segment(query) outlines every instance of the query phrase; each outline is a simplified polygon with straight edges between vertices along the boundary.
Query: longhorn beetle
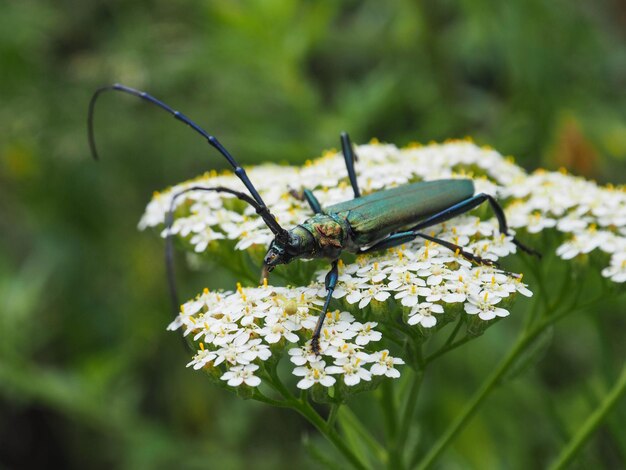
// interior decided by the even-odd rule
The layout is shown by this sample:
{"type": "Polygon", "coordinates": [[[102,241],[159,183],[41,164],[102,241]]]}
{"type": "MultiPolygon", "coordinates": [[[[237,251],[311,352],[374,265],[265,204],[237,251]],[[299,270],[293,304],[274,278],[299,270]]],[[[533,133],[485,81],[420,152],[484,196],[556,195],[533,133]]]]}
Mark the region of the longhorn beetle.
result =
{"type": "MultiPolygon", "coordinates": [[[[274,217],[244,170],[219,141],[183,114],[147,93],[119,84],[115,84],[97,89],[90,101],[88,113],[88,137],[93,158],[98,159],[94,136],[93,117],[96,100],[104,91],[118,91],[138,97],[164,110],[199,134],[226,159],[250,194],[223,187],[190,187],[174,195],[167,215],[166,258],[168,281],[174,314],[178,314],[178,301],[174,279],[172,245],[170,230],[176,200],[188,191],[209,191],[230,194],[252,206],[275,236],[264,258],[262,273],[262,280],[278,265],[288,263],[297,258],[324,258],[330,260],[331,267],[325,278],[326,299],[311,339],[312,350],[319,355],[319,338],[330,301],[338,280],[338,260],[343,251],[359,254],[369,253],[404,244],[418,237],[443,246],[477,264],[497,266],[495,262],[472,254],[456,244],[422,233],[423,229],[443,222],[469,211],[487,201],[495,214],[502,234],[508,235],[507,222],[502,208],[492,196],[482,193],[475,195],[473,181],[466,179],[449,179],[414,183],[361,196],[355,170],[356,157],[348,133],[341,133],[340,140],[349,178],[354,194],[354,199],[323,208],[310,189],[304,189],[301,195],[293,194],[306,201],[315,214],[289,231],[283,228],[274,217]]],[[[525,252],[539,256],[538,252],[513,238],[513,243],[525,252]]]]}

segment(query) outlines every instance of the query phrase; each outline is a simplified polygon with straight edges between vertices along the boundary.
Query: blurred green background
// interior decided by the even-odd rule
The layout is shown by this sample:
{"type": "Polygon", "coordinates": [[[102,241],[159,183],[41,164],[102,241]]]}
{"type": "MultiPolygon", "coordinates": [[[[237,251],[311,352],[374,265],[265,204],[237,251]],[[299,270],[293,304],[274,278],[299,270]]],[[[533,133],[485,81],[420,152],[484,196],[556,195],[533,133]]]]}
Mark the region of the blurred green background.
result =
{"type": "MultiPolygon", "coordinates": [[[[115,82],[147,90],[193,118],[216,135],[245,165],[268,161],[299,163],[337,145],[340,130],[348,130],[357,143],[374,137],[399,144],[468,136],[515,157],[524,168],[567,166],[572,171],[604,182],[623,183],[626,167],[626,4],[619,0],[416,1],[356,2],[275,0],[198,2],[144,1],[0,0],[0,468],[271,468],[318,467],[303,445],[302,436],[320,440],[298,415],[241,400],[211,386],[201,375],[184,367],[189,358],[177,337],[164,331],[169,319],[161,242],[155,234],[138,232],[135,227],[153,191],[225,164],[201,140],[160,111],[126,95],[104,95],[96,119],[102,162],[90,162],[86,138],[86,111],[90,94],[99,86],[115,82]]],[[[606,304],[593,315],[573,318],[558,326],[543,362],[497,392],[443,458],[442,468],[525,468],[543,466],[556,453],[611,383],[623,357],[624,305],[606,304]]],[[[481,339],[449,355],[428,375],[418,409],[426,444],[438,436],[509,344],[522,321],[518,318],[498,324],[481,339]]],[[[626,466],[625,408],[623,402],[586,448],[579,465],[626,466]]],[[[184,295],[193,296],[201,285],[220,286],[219,271],[189,277],[184,295]]]]}

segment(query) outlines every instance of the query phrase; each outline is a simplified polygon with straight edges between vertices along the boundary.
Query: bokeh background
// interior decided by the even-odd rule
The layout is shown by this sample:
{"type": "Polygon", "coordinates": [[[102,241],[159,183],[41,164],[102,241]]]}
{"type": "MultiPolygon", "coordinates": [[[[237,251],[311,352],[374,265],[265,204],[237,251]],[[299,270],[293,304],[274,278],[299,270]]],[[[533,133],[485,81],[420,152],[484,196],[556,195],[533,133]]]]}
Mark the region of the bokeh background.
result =
{"type": "MultiPolygon", "coordinates": [[[[86,138],[86,111],[90,95],[98,86],[116,82],[147,90],[188,114],[216,135],[245,165],[266,161],[300,163],[338,145],[339,131],[348,130],[357,143],[374,138],[399,144],[469,136],[515,158],[525,169],[566,167],[573,172],[604,182],[623,183],[626,172],[626,4],[620,0],[522,0],[498,2],[480,0],[308,1],[282,0],[177,2],[166,1],[0,0],[0,468],[317,468],[308,443],[328,449],[298,415],[238,399],[184,367],[189,357],[174,334],[164,332],[169,319],[161,241],[154,233],[139,233],[135,227],[153,191],[225,164],[201,140],[160,111],[126,95],[103,95],[96,119],[102,162],[90,162],[86,138]]],[[[591,315],[575,316],[558,326],[539,363],[505,385],[489,401],[442,459],[443,468],[531,468],[545,465],[599,401],[624,357],[625,306],[608,302],[591,315]]],[[[428,375],[418,409],[425,446],[438,436],[508,346],[521,324],[517,317],[491,328],[484,337],[445,357],[428,375]]],[[[626,408],[622,402],[580,455],[579,468],[626,466],[626,408]]],[[[228,287],[217,268],[200,274],[182,273],[187,297],[203,285],[228,287]]]]}

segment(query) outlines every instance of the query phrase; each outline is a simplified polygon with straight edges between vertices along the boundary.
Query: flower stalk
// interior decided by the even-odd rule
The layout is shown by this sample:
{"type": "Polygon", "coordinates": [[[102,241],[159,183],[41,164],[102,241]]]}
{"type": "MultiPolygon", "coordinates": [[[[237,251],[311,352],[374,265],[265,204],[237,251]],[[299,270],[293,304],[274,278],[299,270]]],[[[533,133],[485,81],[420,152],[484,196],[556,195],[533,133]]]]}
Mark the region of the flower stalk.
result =
{"type": "Polygon", "coordinates": [[[626,363],[624,363],[620,374],[615,384],[612,388],[606,395],[598,407],[588,418],[583,424],[558,456],[550,467],[550,470],[560,470],[566,468],[571,462],[587,441],[607,416],[619,400],[623,397],[626,392],[626,363]]]}

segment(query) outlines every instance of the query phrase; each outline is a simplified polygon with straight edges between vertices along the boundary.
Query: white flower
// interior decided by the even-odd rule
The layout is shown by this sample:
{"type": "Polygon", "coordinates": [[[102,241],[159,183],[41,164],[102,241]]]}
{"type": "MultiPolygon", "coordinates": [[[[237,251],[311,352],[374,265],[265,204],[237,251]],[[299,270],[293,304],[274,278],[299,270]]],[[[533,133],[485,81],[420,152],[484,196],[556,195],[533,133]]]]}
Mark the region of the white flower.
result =
{"type": "Polygon", "coordinates": [[[253,353],[249,352],[251,345],[247,343],[248,338],[244,335],[239,335],[231,342],[223,346],[216,351],[216,358],[213,365],[218,365],[224,362],[232,365],[237,364],[248,364],[257,356],[253,353]]]}
{"type": "Polygon", "coordinates": [[[611,259],[611,263],[609,267],[603,269],[602,274],[605,277],[610,278],[614,282],[621,283],[626,282],[626,251],[621,253],[616,253],[611,259]]]}
{"type": "MultiPolygon", "coordinates": [[[[421,289],[419,284],[412,283],[410,284],[406,284],[401,287],[398,292],[394,297],[397,299],[401,299],[401,304],[406,307],[412,307],[418,304],[418,289],[421,289]]],[[[410,276],[410,274],[406,272],[405,276],[410,276]]],[[[420,282],[424,282],[421,278],[420,282]]]]}
{"type": "Polygon", "coordinates": [[[330,346],[324,353],[336,359],[343,358],[352,358],[357,357],[363,361],[367,361],[369,357],[368,354],[362,351],[363,347],[353,343],[349,342],[344,342],[338,346],[330,346]]]}
{"type": "Polygon", "coordinates": [[[262,339],[253,339],[248,342],[247,345],[249,349],[244,356],[251,362],[257,359],[257,358],[263,361],[265,361],[271,357],[271,353],[270,349],[268,345],[262,344],[262,339]]]}
{"type": "Polygon", "coordinates": [[[226,380],[228,385],[235,387],[245,383],[247,385],[251,387],[256,387],[261,384],[261,379],[252,374],[260,367],[254,364],[248,364],[246,365],[236,366],[232,367],[225,373],[221,377],[222,380],[226,380]]]}
{"type": "Polygon", "coordinates": [[[192,361],[187,364],[187,367],[192,366],[195,370],[199,370],[212,361],[218,356],[215,352],[205,349],[204,350],[204,345],[200,342],[200,348],[194,357],[192,361]]]}
{"type": "Polygon", "coordinates": [[[224,234],[214,231],[209,227],[203,228],[203,230],[191,237],[190,241],[193,246],[194,244],[194,251],[198,253],[205,251],[209,243],[215,240],[220,240],[225,238],[224,234]]]}
{"type": "Polygon", "coordinates": [[[444,312],[442,305],[426,302],[415,306],[411,310],[407,322],[410,325],[420,324],[423,328],[430,328],[436,325],[437,320],[433,313],[440,314],[444,312]]]}
{"type": "Polygon", "coordinates": [[[266,318],[266,326],[259,330],[259,334],[263,335],[267,342],[271,344],[276,343],[284,337],[288,341],[294,343],[298,342],[298,336],[292,332],[297,330],[301,327],[293,322],[288,316],[280,314],[281,315],[273,315],[266,318]]]}
{"type": "Polygon", "coordinates": [[[445,286],[448,292],[442,296],[442,300],[447,303],[453,303],[464,302],[469,295],[477,295],[481,288],[481,283],[473,276],[469,270],[465,268],[462,268],[445,275],[446,282],[445,286]]]}
{"type": "Polygon", "coordinates": [[[591,220],[591,218],[578,215],[579,214],[572,213],[558,220],[557,225],[558,230],[562,232],[581,232],[586,229],[588,225],[591,220]]]}
{"type": "Polygon", "coordinates": [[[381,333],[372,329],[374,327],[378,324],[374,322],[368,322],[364,324],[358,322],[354,322],[349,328],[357,333],[356,337],[354,340],[356,344],[362,346],[367,344],[371,341],[379,341],[382,337],[381,333]]]}
{"type": "Polygon", "coordinates": [[[426,302],[437,302],[442,300],[444,296],[446,296],[450,293],[449,288],[449,284],[440,284],[427,287],[421,287],[417,289],[418,294],[423,297],[425,297],[426,302]]]}
{"type": "Polygon", "coordinates": [[[526,212],[527,208],[523,207],[521,212],[512,212],[507,213],[507,219],[511,227],[524,227],[530,233],[537,233],[546,228],[554,227],[557,222],[555,219],[549,217],[543,216],[541,212],[535,211],[530,213],[526,212]]]}
{"type": "Polygon", "coordinates": [[[389,355],[389,350],[383,350],[370,355],[370,361],[374,363],[370,369],[371,373],[374,375],[384,375],[391,378],[400,378],[400,372],[393,366],[404,364],[403,360],[399,358],[395,358],[389,355]]]}
{"type": "Polygon", "coordinates": [[[504,257],[517,251],[517,247],[513,242],[513,235],[511,234],[509,235],[501,234],[495,237],[488,242],[483,252],[487,254],[491,254],[495,255],[496,259],[500,257],[504,257]]]}
{"type": "Polygon", "coordinates": [[[379,283],[386,279],[389,269],[388,267],[385,267],[375,260],[374,262],[366,264],[365,266],[359,267],[356,272],[357,276],[365,279],[368,283],[373,284],[379,283]]]}
{"type": "Polygon", "coordinates": [[[609,232],[596,230],[592,224],[591,228],[582,232],[577,232],[572,239],[558,247],[556,252],[562,259],[570,259],[580,254],[588,253],[593,250],[608,242],[611,235],[609,232]]]}
{"type": "Polygon", "coordinates": [[[471,296],[468,300],[470,301],[464,305],[465,311],[469,314],[477,314],[483,320],[493,320],[496,316],[501,317],[505,317],[509,315],[509,312],[503,308],[495,307],[502,299],[496,296],[490,296],[486,293],[480,297],[478,296],[471,296]]]}
{"type": "MultiPolygon", "coordinates": [[[[333,293],[333,298],[339,299],[344,297],[353,298],[350,296],[362,289],[368,288],[369,283],[364,279],[353,276],[349,273],[345,272],[339,275],[338,282],[334,292],[333,293]]],[[[319,273],[318,278],[321,286],[324,286],[324,279],[326,275],[326,271],[319,273]]],[[[321,296],[325,295],[325,287],[321,287],[320,288],[319,295],[321,296]]],[[[358,301],[360,297],[355,300],[347,300],[352,304],[358,301]]]]}
{"type": "Polygon", "coordinates": [[[353,357],[347,358],[342,358],[336,359],[335,363],[336,365],[328,367],[326,370],[327,373],[336,374],[343,374],[343,379],[346,385],[351,386],[357,385],[362,380],[367,381],[371,381],[371,373],[367,369],[363,368],[364,362],[360,357],[353,357]]]}
{"type": "Polygon", "coordinates": [[[533,295],[532,291],[528,289],[527,285],[521,282],[521,276],[520,278],[515,280],[515,285],[517,292],[527,297],[532,297],[533,295]]]}
{"type": "Polygon", "coordinates": [[[336,381],[336,379],[330,375],[328,375],[326,366],[324,361],[318,361],[309,363],[304,367],[298,367],[294,369],[293,374],[297,376],[302,376],[303,378],[298,382],[297,387],[301,389],[307,389],[313,386],[315,383],[319,383],[325,387],[331,387],[336,381]]]}
{"type": "Polygon", "coordinates": [[[370,303],[372,299],[382,302],[388,299],[391,295],[389,287],[383,284],[374,284],[363,290],[353,292],[345,298],[351,304],[358,302],[358,307],[361,309],[365,308],[370,303]]]}
{"type": "Polygon", "coordinates": [[[446,268],[443,264],[439,263],[431,263],[427,268],[423,268],[418,270],[418,274],[426,278],[426,284],[429,286],[433,286],[438,285],[442,283],[445,275],[449,274],[450,270],[446,268]]]}
{"type": "Polygon", "coordinates": [[[309,342],[297,348],[293,348],[289,349],[288,353],[290,357],[291,362],[296,365],[301,366],[307,363],[317,362],[317,355],[313,353],[310,346],[310,342],[309,342]]]}
{"type": "Polygon", "coordinates": [[[484,296],[487,292],[492,298],[497,297],[504,298],[508,297],[517,290],[518,287],[516,282],[509,278],[497,280],[495,273],[491,275],[491,280],[488,282],[484,282],[481,290],[477,297],[484,296]]]}

